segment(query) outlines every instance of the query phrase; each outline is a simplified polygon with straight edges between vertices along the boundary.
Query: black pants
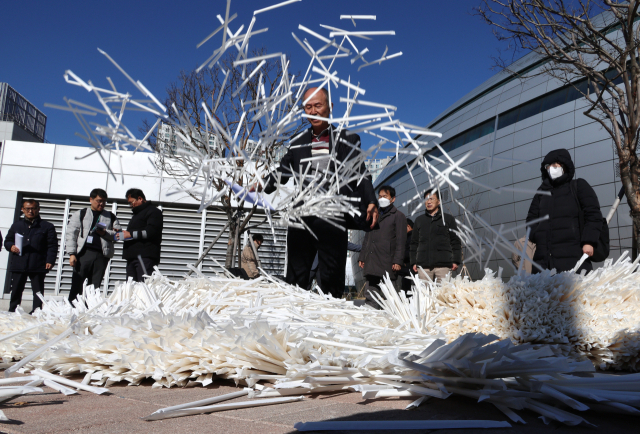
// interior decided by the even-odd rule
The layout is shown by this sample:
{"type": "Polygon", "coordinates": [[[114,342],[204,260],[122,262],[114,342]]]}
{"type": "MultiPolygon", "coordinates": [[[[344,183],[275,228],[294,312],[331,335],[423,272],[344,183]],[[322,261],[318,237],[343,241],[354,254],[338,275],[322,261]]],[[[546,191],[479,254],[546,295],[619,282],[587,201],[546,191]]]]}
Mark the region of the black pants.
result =
{"type": "MultiPolygon", "coordinates": [[[[376,309],[382,309],[378,303],[371,294],[375,292],[378,298],[384,300],[385,298],[382,292],[379,288],[379,286],[383,280],[381,276],[365,275],[366,282],[365,291],[366,304],[376,309]]],[[[395,291],[395,287],[396,280],[391,280],[394,285],[391,289],[395,291]]]]}
{"type": "Polygon", "coordinates": [[[26,284],[27,278],[30,280],[33,293],[33,303],[31,313],[32,313],[37,309],[42,307],[42,300],[36,295],[39,293],[44,295],[44,282],[46,274],[45,272],[37,273],[26,273],[12,272],[11,292],[9,312],[15,312],[16,308],[21,304],[23,292],[26,284]]]}
{"type": "Polygon", "coordinates": [[[337,298],[342,297],[345,287],[345,274],[348,236],[346,230],[344,231],[318,218],[312,217],[303,219],[317,237],[317,239],[305,229],[288,228],[287,248],[288,252],[286,276],[286,282],[306,289],[310,279],[310,273],[317,252],[318,255],[318,266],[317,277],[318,283],[323,292],[328,293],[337,298]]]}
{"type": "Polygon", "coordinates": [[[83,294],[84,281],[87,280],[87,285],[93,285],[98,288],[101,285],[103,277],[110,260],[104,256],[101,251],[90,249],[84,249],[76,256],[77,262],[73,270],[71,288],[69,296],[69,300],[73,305],[73,301],[77,299],[78,295],[83,294]]]}
{"type": "Polygon", "coordinates": [[[139,260],[140,259],[127,260],[126,271],[126,277],[127,281],[131,276],[135,282],[143,282],[144,280],[143,275],[150,275],[154,272],[154,267],[159,264],[154,259],[148,258],[142,258],[142,265],[139,260]]]}

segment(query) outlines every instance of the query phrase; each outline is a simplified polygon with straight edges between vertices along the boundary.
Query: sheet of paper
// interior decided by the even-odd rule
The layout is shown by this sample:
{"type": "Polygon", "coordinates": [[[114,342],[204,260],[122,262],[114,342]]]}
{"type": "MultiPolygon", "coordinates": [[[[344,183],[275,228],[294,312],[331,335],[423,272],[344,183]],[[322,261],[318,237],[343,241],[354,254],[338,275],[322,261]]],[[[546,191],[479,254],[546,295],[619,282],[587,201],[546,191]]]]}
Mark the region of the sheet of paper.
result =
{"type": "Polygon", "coordinates": [[[268,201],[263,194],[256,192],[246,192],[244,188],[239,185],[226,180],[225,182],[231,187],[232,191],[236,194],[239,199],[243,199],[247,202],[252,204],[256,204],[262,208],[266,208],[270,210],[276,210],[268,201]]]}
{"type": "Polygon", "coordinates": [[[23,236],[20,234],[15,234],[15,245],[20,251],[20,256],[22,255],[23,243],[23,236]]]}

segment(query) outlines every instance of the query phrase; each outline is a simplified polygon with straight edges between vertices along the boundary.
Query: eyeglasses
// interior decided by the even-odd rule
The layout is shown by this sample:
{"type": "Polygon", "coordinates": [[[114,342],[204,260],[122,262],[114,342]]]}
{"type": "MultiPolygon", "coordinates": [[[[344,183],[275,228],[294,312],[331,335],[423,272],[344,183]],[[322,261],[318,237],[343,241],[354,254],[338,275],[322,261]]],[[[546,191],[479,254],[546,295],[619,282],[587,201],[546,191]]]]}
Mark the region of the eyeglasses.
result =
{"type": "Polygon", "coordinates": [[[94,201],[95,203],[100,205],[103,204],[107,204],[107,201],[105,200],[100,200],[94,199],[94,201]]]}
{"type": "Polygon", "coordinates": [[[563,166],[559,163],[551,163],[553,164],[549,164],[545,165],[545,170],[548,170],[550,166],[551,167],[561,167],[563,166]]]}
{"type": "Polygon", "coordinates": [[[311,111],[314,107],[316,110],[317,111],[323,108],[325,104],[321,103],[317,103],[313,105],[309,104],[305,105],[304,108],[305,111],[311,111]]]}
{"type": "Polygon", "coordinates": [[[33,212],[39,210],[39,208],[36,208],[30,207],[28,208],[23,208],[25,212],[33,212]]]}

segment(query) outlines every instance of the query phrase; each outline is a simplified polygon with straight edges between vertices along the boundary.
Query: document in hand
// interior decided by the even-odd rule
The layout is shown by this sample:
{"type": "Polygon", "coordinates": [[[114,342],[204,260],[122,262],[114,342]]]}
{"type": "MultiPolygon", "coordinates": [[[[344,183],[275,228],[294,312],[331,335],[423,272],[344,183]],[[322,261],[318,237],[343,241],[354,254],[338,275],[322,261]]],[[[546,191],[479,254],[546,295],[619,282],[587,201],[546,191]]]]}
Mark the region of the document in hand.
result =
{"type": "Polygon", "coordinates": [[[20,251],[20,256],[22,255],[23,243],[23,236],[20,234],[15,233],[15,245],[20,251]]]}
{"type": "Polygon", "coordinates": [[[275,209],[264,196],[262,193],[256,192],[250,192],[241,186],[235,183],[232,184],[229,180],[224,180],[231,188],[234,194],[237,196],[238,200],[244,200],[252,204],[256,204],[261,207],[271,210],[275,210],[275,209]]]}

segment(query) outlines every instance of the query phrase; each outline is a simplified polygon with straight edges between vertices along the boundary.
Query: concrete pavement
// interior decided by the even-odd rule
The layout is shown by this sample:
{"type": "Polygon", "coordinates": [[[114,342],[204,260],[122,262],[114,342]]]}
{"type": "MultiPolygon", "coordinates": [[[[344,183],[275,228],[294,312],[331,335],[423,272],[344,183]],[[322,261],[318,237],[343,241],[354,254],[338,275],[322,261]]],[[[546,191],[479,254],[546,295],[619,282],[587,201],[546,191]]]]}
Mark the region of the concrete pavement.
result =
{"type": "MultiPolygon", "coordinates": [[[[445,400],[431,399],[415,410],[403,410],[414,399],[410,398],[391,398],[363,401],[360,393],[343,392],[305,397],[303,401],[277,405],[228,411],[149,422],[139,419],[160,408],[238,391],[232,381],[217,381],[207,387],[160,389],[151,388],[152,380],[137,387],[111,385],[109,394],[97,395],[82,391],[77,395],[66,396],[44,387],[45,392],[17,397],[6,403],[0,404],[0,408],[11,421],[0,423],[0,432],[12,433],[163,433],[198,432],[236,434],[281,434],[298,432],[292,427],[297,422],[336,420],[426,420],[462,419],[509,420],[501,413],[488,403],[477,403],[471,399],[453,396],[445,400]]],[[[640,419],[632,416],[586,412],[580,415],[598,427],[581,426],[569,427],[554,423],[546,425],[531,411],[518,411],[528,425],[515,425],[510,429],[498,429],[477,430],[484,433],[510,432],[532,434],[552,430],[556,433],[595,433],[600,432],[637,433],[640,419]]],[[[439,432],[451,434],[475,432],[476,430],[440,430],[439,432]]],[[[235,400],[246,401],[247,396],[235,400]]],[[[83,377],[75,377],[79,382],[83,377]]]]}

